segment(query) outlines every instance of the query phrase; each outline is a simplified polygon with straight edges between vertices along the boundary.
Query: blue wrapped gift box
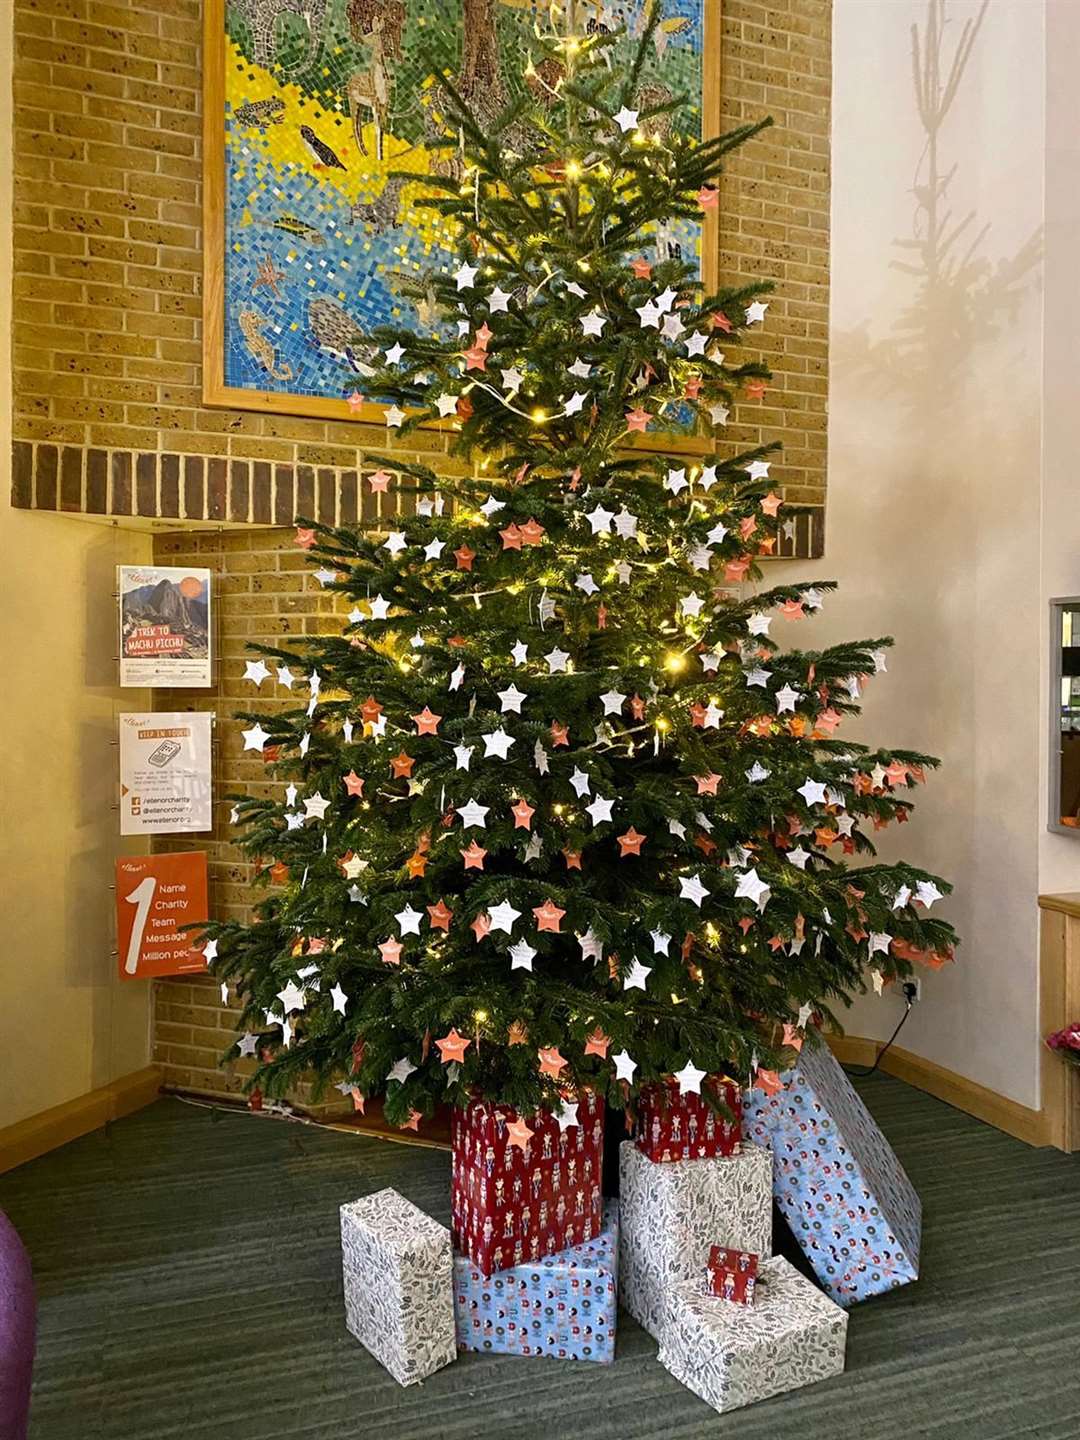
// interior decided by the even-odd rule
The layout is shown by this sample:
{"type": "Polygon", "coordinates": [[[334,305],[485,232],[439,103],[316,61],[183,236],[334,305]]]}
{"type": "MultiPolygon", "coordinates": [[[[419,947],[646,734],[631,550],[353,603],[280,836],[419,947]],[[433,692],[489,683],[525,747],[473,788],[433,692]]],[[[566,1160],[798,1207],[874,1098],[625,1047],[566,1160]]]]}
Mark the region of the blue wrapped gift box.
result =
{"type": "Polygon", "coordinates": [[[823,1288],[838,1305],[846,1306],[917,1279],[922,1218],[920,1200],[903,1168],[824,1041],[803,1047],[797,1066],[782,1077],[781,1089],[771,1095],[752,1089],[744,1107],[744,1134],[773,1151],[773,1195],[823,1288]]]}
{"type": "Polygon", "coordinates": [[[603,1229],[598,1237],[535,1263],[499,1270],[486,1279],[465,1255],[454,1254],[454,1299],[458,1348],[475,1351],[612,1363],[614,1359],[617,1307],[618,1222],[616,1201],[605,1202],[603,1229]]]}

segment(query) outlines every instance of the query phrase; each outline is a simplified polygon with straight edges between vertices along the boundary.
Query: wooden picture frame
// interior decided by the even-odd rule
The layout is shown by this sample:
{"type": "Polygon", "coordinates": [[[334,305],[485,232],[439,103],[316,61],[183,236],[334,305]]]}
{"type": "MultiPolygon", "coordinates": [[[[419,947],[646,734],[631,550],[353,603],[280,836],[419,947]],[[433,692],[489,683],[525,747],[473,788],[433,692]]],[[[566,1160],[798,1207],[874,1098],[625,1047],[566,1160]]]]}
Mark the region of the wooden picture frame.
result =
{"type": "MultiPolygon", "coordinates": [[[[226,375],[226,347],[236,339],[227,330],[226,246],[229,242],[226,115],[227,96],[226,67],[231,62],[239,72],[245,62],[232,48],[226,30],[226,8],[240,10],[243,16],[270,16],[270,35],[282,16],[322,15],[328,5],[340,8],[343,0],[329,0],[303,5],[297,0],[204,0],[203,210],[204,214],[202,391],[204,405],[259,413],[384,424],[384,407],[370,402],[353,402],[341,395],[297,392],[231,383],[226,375]]],[[[722,0],[697,0],[701,7],[702,128],[706,137],[720,133],[720,25],[722,0]]],[[[713,288],[718,278],[719,224],[716,211],[704,214],[701,227],[702,270],[706,288],[713,288]]],[[[633,438],[646,448],[703,454],[714,449],[711,437],[656,433],[633,438]]],[[[366,15],[371,12],[381,19],[388,12],[403,16],[406,0],[351,0],[366,15]]],[[[265,356],[278,353],[269,337],[263,337],[251,318],[251,333],[245,343],[265,356]]],[[[312,129],[321,118],[324,130],[330,119],[340,128],[344,114],[321,111],[314,105],[312,129]]],[[[522,6],[522,0],[458,0],[464,6],[522,6]]],[[[264,79],[257,66],[250,62],[249,78],[264,79]]],[[[376,111],[370,110],[380,149],[384,137],[376,127],[376,111]]],[[[268,279],[251,282],[274,287],[273,272],[268,279]]],[[[444,428],[448,422],[431,421],[430,428],[444,428]]],[[[310,270],[310,256],[301,263],[310,270]]],[[[260,126],[256,142],[266,133],[260,126]]],[[[361,130],[353,125],[362,146],[361,130]]],[[[680,0],[685,7],[696,0],[680,0]]],[[[253,304],[249,316],[258,316],[253,304]]],[[[352,206],[354,211],[372,207],[352,206]]]]}

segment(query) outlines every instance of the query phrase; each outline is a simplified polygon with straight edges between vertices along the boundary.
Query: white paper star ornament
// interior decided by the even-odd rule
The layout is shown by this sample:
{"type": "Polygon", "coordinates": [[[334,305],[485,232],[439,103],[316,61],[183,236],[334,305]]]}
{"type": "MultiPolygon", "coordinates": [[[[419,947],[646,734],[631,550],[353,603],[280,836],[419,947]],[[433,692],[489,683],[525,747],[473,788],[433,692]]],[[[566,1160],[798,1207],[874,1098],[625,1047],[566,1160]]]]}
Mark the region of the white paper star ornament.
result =
{"type": "Polygon", "coordinates": [[[673,1072],[678,1083],[681,1095],[690,1094],[701,1094],[701,1083],[706,1077],[707,1072],[694,1067],[692,1060],[688,1060],[687,1064],[679,1071],[673,1072]]]}
{"type": "Polygon", "coordinates": [[[680,877],[679,881],[680,887],[680,898],[689,900],[700,909],[702,900],[710,894],[709,890],[702,883],[699,876],[695,875],[687,877],[680,877]]]}
{"type": "Polygon", "coordinates": [[[253,727],[242,731],[244,742],[244,750],[250,750],[262,751],[270,737],[270,733],[264,730],[258,722],[253,727]]]}

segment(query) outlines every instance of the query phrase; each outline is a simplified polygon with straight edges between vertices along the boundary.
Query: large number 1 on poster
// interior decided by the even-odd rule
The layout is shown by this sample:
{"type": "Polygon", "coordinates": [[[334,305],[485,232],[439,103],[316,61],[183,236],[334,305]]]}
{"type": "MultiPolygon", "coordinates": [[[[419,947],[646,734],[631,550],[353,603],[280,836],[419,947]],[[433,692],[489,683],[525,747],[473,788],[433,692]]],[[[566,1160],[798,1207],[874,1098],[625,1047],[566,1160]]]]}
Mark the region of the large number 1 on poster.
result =
{"type": "Polygon", "coordinates": [[[206,970],[206,955],[194,946],[197,930],[209,915],[206,852],[118,857],[116,864],[115,897],[117,924],[117,960],[120,979],[130,981],[206,970]]]}
{"type": "Polygon", "coordinates": [[[125,959],[125,970],[130,976],[135,974],[151,903],[157,887],[157,879],[153,876],[146,876],[131,893],[123,897],[125,902],[137,905],[125,959]]]}

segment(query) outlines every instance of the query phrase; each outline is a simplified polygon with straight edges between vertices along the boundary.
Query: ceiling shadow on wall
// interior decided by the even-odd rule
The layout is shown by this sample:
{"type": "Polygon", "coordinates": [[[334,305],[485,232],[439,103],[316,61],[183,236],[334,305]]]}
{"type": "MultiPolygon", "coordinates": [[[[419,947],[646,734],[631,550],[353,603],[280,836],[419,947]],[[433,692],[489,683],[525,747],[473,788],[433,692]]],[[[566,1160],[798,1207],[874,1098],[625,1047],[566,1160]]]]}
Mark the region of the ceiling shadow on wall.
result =
{"type": "MultiPolygon", "coordinates": [[[[1038,557],[1037,494],[1027,503],[1038,476],[1041,343],[1030,303],[1040,280],[1043,228],[1012,212],[1009,222],[1026,240],[995,256],[988,205],[1016,169],[1043,155],[1033,133],[1017,133],[1007,149],[994,150],[983,119],[1001,86],[1002,55],[1011,38],[1008,15],[997,17],[984,2],[963,21],[950,18],[948,0],[930,0],[910,30],[911,110],[888,117],[882,165],[918,149],[909,233],[895,238],[879,310],[859,326],[836,330],[831,338],[830,453],[859,481],[844,487],[843,514],[832,504],[829,528],[843,533],[842,552],[862,556],[879,613],[895,616],[900,648],[895,662],[906,686],[901,724],[947,762],[949,806],[934,812],[940,850],[958,853],[977,843],[971,831],[976,792],[1000,785],[1006,837],[1027,803],[1018,790],[1016,752],[996,743],[998,720],[980,735],[991,703],[1007,727],[1016,689],[1038,681],[1037,656],[1018,654],[1011,682],[1002,673],[1008,623],[995,653],[993,635],[981,621],[996,595],[1018,610],[1029,603],[1015,581],[1038,557]],[[977,199],[965,206],[959,199],[965,177],[977,199]]],[[[1042,221],[1029,193],[1030,219],[1042,221]]]]}
{"type": "Polygon", "coordinates": [[[924,25],[911,26],[911,59],[914,106],[925,141],[910,190],[915,201],[910,234],[893,240],[901,255],[889,261],[889,268],[908,277],[909,300],[892,323],[890,336],[874,342],[865,326],[839,333],[834,340],[836,361],[857,370],[863,379],[899,396],[931,423],[952,405],[947,378],[962,375],[977,348],[1012,321],[1042,262],[1042,225],[1035,228],[1027,240],[1011,254],[993,259],[987,253],[992,224],[972,208],[958,215],[952,199],[960,162],[951,156],[942,134],[948,118],[958,121],[962,108],[963,86],[990,2],[984,0],[977,14],[962,23],[954,44],[947,0],[928,0],[924,25]]]}

